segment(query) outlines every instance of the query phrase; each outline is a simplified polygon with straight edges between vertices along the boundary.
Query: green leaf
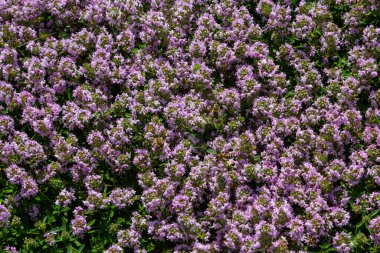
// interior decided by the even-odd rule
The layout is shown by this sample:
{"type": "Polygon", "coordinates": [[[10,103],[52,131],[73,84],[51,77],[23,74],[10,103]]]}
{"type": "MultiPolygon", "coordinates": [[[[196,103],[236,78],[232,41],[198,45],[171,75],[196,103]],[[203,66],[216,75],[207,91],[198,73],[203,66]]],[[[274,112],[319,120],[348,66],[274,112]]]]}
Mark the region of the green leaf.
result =
{"type": "Polygon", "coordinates": [[[150,252],[154,250],[155,248],[155,246],[152,242],[148,244],[146,248],[147,252],[150,252]]]}
{"type": "Polygon", "coordinates": [[[91,221],[88,223],[88,226],[92,226],[96,221],[95,219],[91,221]]]}
{"type": "Polygon", "coordinates": [[[85,246],[86,245],[82,244],[77,251],[78,253],[82,252],[85,246]]]}
{"type": "Polygon", "coordinates": [[[66,252],[68,253],[72,253],[73,251],[73,247],[70,243],[67,247],[67,251],[66,252]]]}
{"type": "Polygon", "coordinates": [[[295,96],[294,95],[294,91],[292,90],[290,91],[287,93],[286,93],[284,97],[286,98],[291,97],[295,96]]]}
{"type": "Polygon", "coordinates": [[[216,155],[218,153],[209,147],[207,147],[206,150],[207,153],[216,155]]]}
{"type": "Polygon", "coordinates": [[[61,231],[66,231],[66,226],[67,224],[65,220],[63,220],[61,228],[61,231]]]}
{"type": "Polygon", "coordinates": [[[371,218],[372,218],[376,216],[376,215],[380,213],[380,210],[376,210],[372,212],[369,214],[370,219],[371,218]]]}
{"type": "Polygon", "coordinates": [[[361,228],[364,223],[363,219],[362,221],[359,222],[356,226],[356,228],[357,230],[361,228]]]}
{"type": "Polygon", "coordinates": [[[9,194],[13,193],[13,189],[7,189],[2,192],[5,193],[9,194]]]}
{"type": "Polygon", "coordinates": [[[318,246],[323,250],[329,249],[331,246],[331,244],[329,243],[323,243],[318,246]]]}
{"type": "Polygon", "coordinates": [[[120,218],[120,216],[117,220],[117,224],[123,224],[125,222],[125,218],[120,218]]]}

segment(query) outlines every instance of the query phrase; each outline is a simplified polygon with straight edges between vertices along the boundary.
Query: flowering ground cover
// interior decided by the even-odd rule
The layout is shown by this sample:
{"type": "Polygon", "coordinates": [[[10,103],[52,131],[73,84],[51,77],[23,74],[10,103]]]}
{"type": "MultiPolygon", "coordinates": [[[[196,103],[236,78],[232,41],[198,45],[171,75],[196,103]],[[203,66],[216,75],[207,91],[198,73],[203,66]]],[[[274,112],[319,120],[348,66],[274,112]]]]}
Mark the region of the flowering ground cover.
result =
{"type": "Polygon", "coordinates": [[[323,0],[317,1],[273,0],[0,0],[0,252],[196,252],[380,252],[380,82],[378,69],[380,56],[380,0],[323,0]]]}

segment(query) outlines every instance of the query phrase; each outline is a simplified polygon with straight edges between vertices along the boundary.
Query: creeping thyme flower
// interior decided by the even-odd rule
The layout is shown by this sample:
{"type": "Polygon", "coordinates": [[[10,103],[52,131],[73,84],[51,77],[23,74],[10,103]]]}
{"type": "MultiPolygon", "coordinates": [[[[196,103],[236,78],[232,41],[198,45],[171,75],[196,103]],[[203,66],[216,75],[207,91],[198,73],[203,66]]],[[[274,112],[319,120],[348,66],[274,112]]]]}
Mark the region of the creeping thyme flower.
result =
{"type": "Polygon", "coordinates": [[[114,189],[110,194],[108,198],[108,201],[115,205],[117,208],[121,209],[127,206],[128,205],[132,205],[133,201],[133,196],[134,198],[135,191],[130,189],[123,189],[117,188],[119,189],[114,189]]]}
{"type": "Polygon", "coordinates": [[[351,251],[353,247],[353,243],[351,240],[351,236],[345,232],[341,232],[336,234],[333,239],[333,245],[336,250],[340,253],[346,253],[351,252],[351,251]]]}
{"type": "Polygon", "coordinates": [[[43,251],[51,246],[58,252],[71,241],[74,247],[91,244],[98,252],[305,252],[332,246],[336,252],[370,252],[379,248],[380,168],[380,34],[379,0],[299,0],[211,0],[107,0],[85,1],[74,0],[34,1],[28,0],[0,1],[0,251],[17,252],[43,251]]]}
{"type": "Polygon", "coordinates": [[[88,232],[91,228],[91,227],[87,225],[86,217],[85,217],[83,208],[79,207],[76,207],[74,211],[74,217],[71,221],[71,223],[74,235],[79,236],[77,237],[83,238],[86,232],[88,232]]]}
{"type": "Polygon", "coordinates": [[[46,241],[48,245],[52,246],[56,244],[55,237],[57,233],[54,231],[50,231],[52,232],[48,232],[44,234],[45,240],[46,241]]]}
{"type": "Polygon", "coordinates": [[[16,247],[12,246],[7,246],[4,248],[4,252],[7,253],[18,253],[18,251],[16,247]]]}
{"type": "Polygon", "coordinates": [[[75,193],[74,189],[68,189],[70,190],[64,189],[59,193],[59,194],[55,202],[56,205],[60,205],[64,207],[68,206],[72,201],[76,199],[75,194],[75,193]]]}
{"type": "Polygon", "coordinates": [[[376,217],[376,218],[371,220],[369,226],[371,234],[370,238],[374,241],[375,245],[380,245],[380,217],[376,217]]]}
{"type": "Polygon", "coordinates": [[[111,246],[104,252],[107,253],[119,253],[123,252],[123,249],[118,245],[116,244],[111,246]]]}
{"type": "Polygon", "coordinates": [[[0,204],[0,226],[3,227],[7,226],[9,220],[11,216],[8,210],[5,206],[0,204]]]}

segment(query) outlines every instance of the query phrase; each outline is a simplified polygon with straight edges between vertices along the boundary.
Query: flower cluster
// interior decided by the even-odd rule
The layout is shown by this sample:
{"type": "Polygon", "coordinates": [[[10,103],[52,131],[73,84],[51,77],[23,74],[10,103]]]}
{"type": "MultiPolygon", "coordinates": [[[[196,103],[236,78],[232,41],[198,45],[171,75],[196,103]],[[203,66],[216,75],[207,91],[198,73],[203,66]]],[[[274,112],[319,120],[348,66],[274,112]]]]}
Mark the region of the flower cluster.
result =
{"type": "Polygon", "coordinates": [[[6,226],[10,217],[10,214],[6,207],[2,205],[0,205],[0,226],[2,227],[6,226]]]}
{"type": "Polygon", "coordinates": [[[76,207],[74,211],[74,217],[71,221],[71,224],[73,229],[73,233],[79,237],[83,237],[86,232],[90,230],[91,227],[87,225],[86,217],[83,214],[84,209],[80,207],[76,207]]]}
{"type": "Polygon", "coordinates": [[[44,252],[49,248],[55,252],[72,252],[72,242],[90,252],[227,252],[302,252],[307,251],[376,252],[380,250],[380,57],[380,3],[375,0],[251,0],[172,0],[130,0],[66,1],[22,0],[0,2],[0,251],[44,252]]]}

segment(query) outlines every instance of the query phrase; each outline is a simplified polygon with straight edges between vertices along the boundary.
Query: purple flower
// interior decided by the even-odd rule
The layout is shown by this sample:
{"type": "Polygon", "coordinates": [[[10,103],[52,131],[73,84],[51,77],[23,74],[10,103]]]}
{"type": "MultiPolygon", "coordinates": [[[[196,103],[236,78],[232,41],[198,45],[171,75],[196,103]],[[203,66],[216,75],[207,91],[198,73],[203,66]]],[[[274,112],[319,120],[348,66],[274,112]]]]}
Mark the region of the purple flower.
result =
{"type": "Polygon", "coordinates": [[[2,227],[6,227],[8,224],[8,220],[10,219],[11,215],[8,210],[5,206],[0,204],[0,226],[2,227]]]}
{"type": "Polygon", "coordinates": [[[348,234],[344,232],[340,232],[335,235],[333,239],[333,245],[336,250],[340,253],[346,253],[351,252],[351,251],[353,247],[353,243],[351,240],[351,236],[348,234]]]}
{"type": "Polygon", "coordinates": [[[128,206],[133,204],[133,198],[135,194],[135,191],[131,189],[126,189],[116,188],[118,189],[114,189],[110,194],[108,198],[108,201],[120,209],[125,208],[128,204],[128,206]]]}
{"type": "Polygon", "coordinates": [[[370,221],[369,228],[371,233],[370,237],[376,245],[380,245],[380,216],[378,216],[370,221]]]}
{"type": "Polygon", "coordinates": [[[56,205],[60,205],[64,207],[68,206],[72,201],[76,200],[75,193],[74,189],[68,189],[70,190],[64,189],[59,193],[59,194],[55,202],[56,205]]]}
{"type": "Polygon", "coordinates": [[[86,217],[85,217],[83,208],[79,207],[76,207],[74,211],[74,217],[71,221],[71,223],[74,235],[79,236],[77,237],[83,238],[86,232],[88,232],[91,228],[91,227],[87,225],[86,217]]]}

